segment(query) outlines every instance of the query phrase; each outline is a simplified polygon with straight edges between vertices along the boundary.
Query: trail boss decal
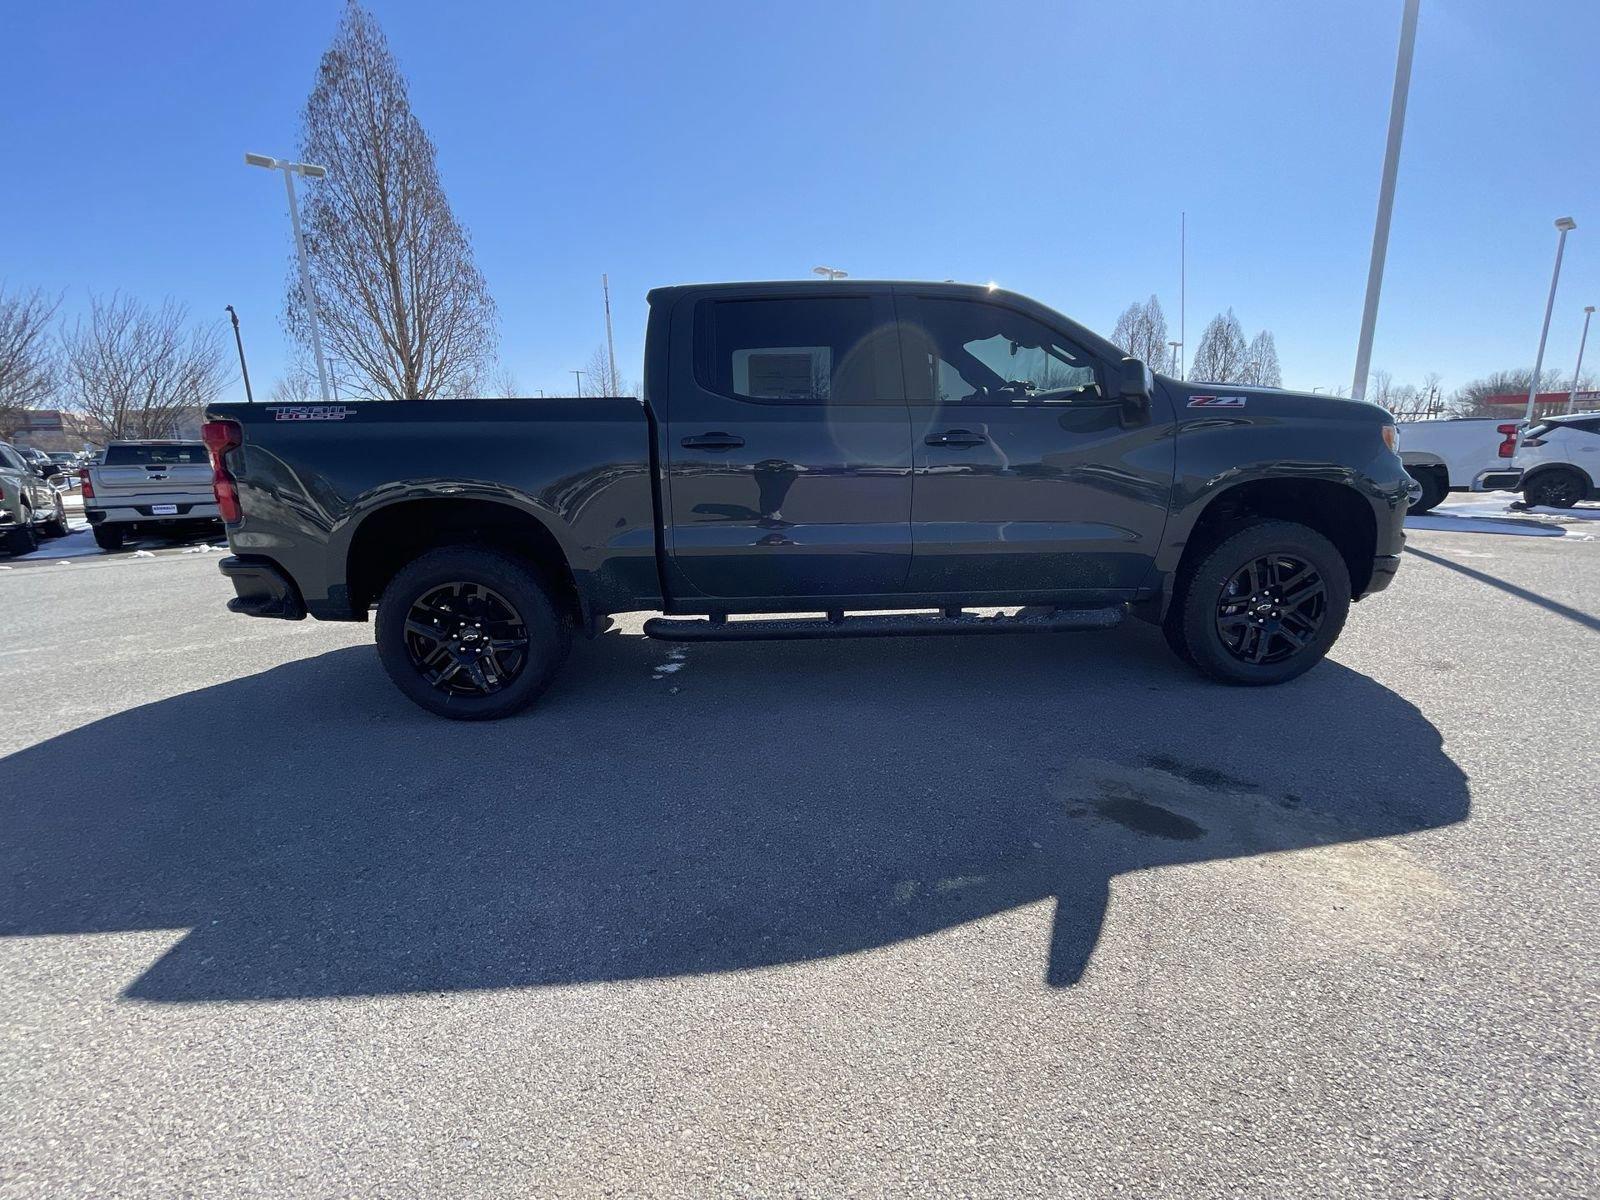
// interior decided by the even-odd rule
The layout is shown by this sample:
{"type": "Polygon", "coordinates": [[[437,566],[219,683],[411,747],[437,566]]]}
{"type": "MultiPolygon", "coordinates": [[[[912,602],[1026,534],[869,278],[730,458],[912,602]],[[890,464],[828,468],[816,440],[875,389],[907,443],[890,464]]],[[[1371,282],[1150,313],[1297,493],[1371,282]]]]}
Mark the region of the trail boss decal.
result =
{"type": "Polygon", "coordinates": [[[1242,408],[1246,406],[1247,398],[1241,395],[1231,395],[1229,396],[1194,396],[1188,402],[1187,408],[1242,408]]]}
{"type": "Polygon", "coordinates": [[[275,421],[315,421],[342,420],[355,411],[345,406],[310,405],[274,406],[275,421]]]}

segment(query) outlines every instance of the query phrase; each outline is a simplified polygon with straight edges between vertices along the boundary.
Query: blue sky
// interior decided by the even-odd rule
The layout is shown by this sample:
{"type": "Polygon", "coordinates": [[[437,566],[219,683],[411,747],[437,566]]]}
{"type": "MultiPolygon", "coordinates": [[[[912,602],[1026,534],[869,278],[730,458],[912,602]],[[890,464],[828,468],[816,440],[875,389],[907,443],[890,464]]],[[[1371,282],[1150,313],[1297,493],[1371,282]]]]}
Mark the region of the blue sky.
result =
{"type": "MultiPolygon", "coordinates": [[[[863,277],[998,280],[1107,333],[1127,302],[1157,292],[1177,328],[1179,211],[1188,211],[1188,339],[1194,345],[1208,316],[1232,305],[1248,333],[1273,329],[1290,387],[1350,384],[1398,36],[1400,2],[1018,3],[449,4],[380,0],[372,4],[411,83],[412,106],[438,146],[443,181],[500,308],[503,357],[524,390],[561,391],[605,335],[598,279],[610,273],[620,369],[637,377],[649,287],[693,280],[798,277],[824,262],[863,277]]],[[[339,13],[338,3],[81,3],[9,4],[0,64],[0,111],[11,178],[0,196],[0,278],[67,291],[65,312],[78,311],[92,289],[180,299],[208,320],[230,302],[241,311],[258,395],[280,374],[289,352],[279,321],[291,247],[279,180],[242,164],[243,152],[293,153],[299,112],[339,13]]],[[[1533,360],[1560,214],[1575,216],[1546,364],[1571,371],[1584,303],[1600,303],[1599,5],[1578,0],[1424,0],[1374,366],[1410,381],[1436,369],[1447,385],[1533,360]]]]}

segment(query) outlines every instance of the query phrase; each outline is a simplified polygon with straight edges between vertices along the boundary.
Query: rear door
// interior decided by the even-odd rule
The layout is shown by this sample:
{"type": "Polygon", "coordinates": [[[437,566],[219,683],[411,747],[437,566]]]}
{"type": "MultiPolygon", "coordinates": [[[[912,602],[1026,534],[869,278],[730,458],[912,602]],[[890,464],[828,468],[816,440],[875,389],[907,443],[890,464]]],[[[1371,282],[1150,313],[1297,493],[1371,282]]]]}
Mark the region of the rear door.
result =
{"type": "Polygon", "coordinates": [[[108,447],[103,465],[91,469],[96,507],[137,507],[145,516],[185,515],[193,505],[214,503],[208,452],[200,442],[115,443],[108,447]]]}
{"type": "Polygon", "coordinates": [[[918,294],[913,287],[896,289],[915,459],[911,591],[991,594],[1062,593],[1085,601],[1127,599],[1146,579],[1166,521],[1175,460],[1170,402],[1160,387],[1153,389],[1150,413],[1131,419],[1112,391],[1119,364],[1101,360],[1046,323],[1003,302],[918,294]]]}
{"type": "Polygon", "coordinates": [[[789,292],[722,290],[679,301],[673,310],[665,438],[669,566],[675,584],[708,597],[753,601],[898,594],[910,572],[911,440],[897,353],[889,290],[817,285],[789,292]]]}

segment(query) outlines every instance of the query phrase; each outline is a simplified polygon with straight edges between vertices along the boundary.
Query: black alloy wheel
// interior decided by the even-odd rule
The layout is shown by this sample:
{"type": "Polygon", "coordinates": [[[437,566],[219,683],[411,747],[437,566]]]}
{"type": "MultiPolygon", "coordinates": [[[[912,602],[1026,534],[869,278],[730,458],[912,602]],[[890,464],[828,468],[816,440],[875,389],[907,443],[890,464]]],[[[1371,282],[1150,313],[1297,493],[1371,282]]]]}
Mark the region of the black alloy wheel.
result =
{"type": "Polygon", "coordinates": [[[483,584],[457,579],[432,588],[412,603],[405,622],[405,646],[415,669],[432,688],[455,695],[491,695],[513,684],[529,661],[529,636],[523,617],[508,599],[483,584]]]}
{"type": "Polygon", "coordinates": [[[1313,564],[1287,554],[1270,554],[1252,558],[1229,577],[1218,600],[1215,620],[1217,632],[1228,653],[1242,662],[1261,666],[1285,661],[1314,642],[1327,610],[1327,588],[1313,564]]]}

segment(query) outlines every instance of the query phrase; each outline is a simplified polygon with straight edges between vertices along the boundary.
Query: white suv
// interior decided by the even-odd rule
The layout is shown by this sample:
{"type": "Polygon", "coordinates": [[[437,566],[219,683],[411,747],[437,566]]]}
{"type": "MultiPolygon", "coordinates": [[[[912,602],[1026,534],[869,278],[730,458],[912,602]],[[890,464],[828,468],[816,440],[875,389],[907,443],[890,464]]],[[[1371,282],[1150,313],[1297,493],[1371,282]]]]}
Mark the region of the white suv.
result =
{"type": "Polygon", "coordinates": [[[1600,411],[1543,418],[1528,428],[1519,441],[1512,465],[1523,473],[1516,487],[1527,505],[1569,508],[1580,501],[1600,498],[1600,411]]]}

